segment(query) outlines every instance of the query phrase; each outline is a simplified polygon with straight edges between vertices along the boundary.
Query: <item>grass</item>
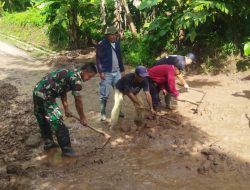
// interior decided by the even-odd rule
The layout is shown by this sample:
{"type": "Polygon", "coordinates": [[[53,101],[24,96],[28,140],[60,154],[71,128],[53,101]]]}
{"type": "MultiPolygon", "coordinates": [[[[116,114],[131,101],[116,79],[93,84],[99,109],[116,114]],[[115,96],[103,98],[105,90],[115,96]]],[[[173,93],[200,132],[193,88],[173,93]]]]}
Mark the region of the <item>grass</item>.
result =
{"type": "Polygon", "coordinates": [[[27,43],[34,44],[35,44],[39,47],[43,47],[48,49],[52,49],[52,47],[50,46],[48,38],[46,34],[47,27],[46,26],[40,27],[28,25],[24,26],[16,25],[8,23],[5,22],[2,17],[2,19],[0,19],[0,32],[10,36],[14,36],[18,39],[27,43]]]}

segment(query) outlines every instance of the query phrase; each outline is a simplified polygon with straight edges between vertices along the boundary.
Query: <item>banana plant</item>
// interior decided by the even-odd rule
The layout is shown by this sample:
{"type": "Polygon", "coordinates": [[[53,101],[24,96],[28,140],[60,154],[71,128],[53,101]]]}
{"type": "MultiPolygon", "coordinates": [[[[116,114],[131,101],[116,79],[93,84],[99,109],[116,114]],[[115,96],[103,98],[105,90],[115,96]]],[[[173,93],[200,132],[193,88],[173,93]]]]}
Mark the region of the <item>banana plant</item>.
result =
{"type": "MultiPolygon", "coordinates": [[[[66,38],[68,39],[68,45],[70,49],[77,49],[81,46],[80,41],[80,21],[82,22],[88,18],[92,18],[93,16],[93,10],[95,10],[93,7],[97,4],[97,0],[42,0],[38,1],[36,6],[38,6],[42,7],[42,14],[46,15],[46,22],[49,23],[49,32],[51,31],[55,33],[60,32],[60,30],[66,30],[68,34],[66,38]],[[57,29],[54,28],[59,28],[57,29]]],[[[59,34],[55,34],[55,36],[53,37],[55,37],[59,34]]]]}

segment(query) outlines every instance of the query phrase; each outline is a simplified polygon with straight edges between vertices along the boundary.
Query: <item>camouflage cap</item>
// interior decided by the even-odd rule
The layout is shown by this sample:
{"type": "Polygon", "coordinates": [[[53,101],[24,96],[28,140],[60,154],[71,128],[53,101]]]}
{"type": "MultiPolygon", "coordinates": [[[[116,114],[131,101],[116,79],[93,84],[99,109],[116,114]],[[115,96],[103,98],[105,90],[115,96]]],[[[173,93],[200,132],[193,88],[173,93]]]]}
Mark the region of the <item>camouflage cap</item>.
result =
{"type": "Polygon", "coordinates": [[[118,33],[117,32],[116,28],[114,26],[110,26],[109,28],[108,26],[105,32],[105,35],[114,34],[118,33]]]}

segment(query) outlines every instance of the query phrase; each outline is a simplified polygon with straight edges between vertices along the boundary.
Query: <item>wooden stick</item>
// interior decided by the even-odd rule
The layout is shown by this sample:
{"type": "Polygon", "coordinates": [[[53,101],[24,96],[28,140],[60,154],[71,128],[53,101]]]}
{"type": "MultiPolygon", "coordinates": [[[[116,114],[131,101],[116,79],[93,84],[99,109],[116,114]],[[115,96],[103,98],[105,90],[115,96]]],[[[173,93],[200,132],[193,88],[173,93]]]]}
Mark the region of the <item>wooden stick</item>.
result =
{"type": "Polygon", "coordinates": [[[205,94],[206,93],[202,90],[197,89],[195,88],[189,87],[188,89],[198,92],[205,94]]]}
{"type": "MultiPolygon", "coordinates": [[[[177,121],[166,116],[167,115],[162,115],[158,113],[156,113],[156,116],[166,119],[173,122],[178,123],[178,121],[177,121]]],[[[147,108],[142,109],[150,112],[151,112],[151,110],[147,108]]]]}
{"type": "Polygon", "coordinates": [[[204,93],[201,99],[201,100],[194,111],[194,114],[198,113],[198,110],[203,100],[206,95],[206,93],[204,93]]]}
{"type": "Polygon", "coordinates": [[[160,115],[158,114],[156,115],[162,118],[166,119],[175,123],[179,123],[179,122],[164,115],[160,115]]]}
{"type": "MultiPolygon", "coordinates": [[[[111,138],[111,136],[103,131],[96,129],[88,125],[85,126],[92,130],[104,136],[107,140],[100,148],[96,148],[98,149],[102,149],[107,145],[111,138]]],[[[80,119],[74,115],[71,115],[72,117],[79,121],[80,121],[80,119]]]]}
{"type": "Polygon", "coordinates": [[[182,100],[176,100],[182,102],[187,102],[191,104],[193,104],[197,106],[199,105],[199,104],[190,100],[180,99],[182,100]]]}

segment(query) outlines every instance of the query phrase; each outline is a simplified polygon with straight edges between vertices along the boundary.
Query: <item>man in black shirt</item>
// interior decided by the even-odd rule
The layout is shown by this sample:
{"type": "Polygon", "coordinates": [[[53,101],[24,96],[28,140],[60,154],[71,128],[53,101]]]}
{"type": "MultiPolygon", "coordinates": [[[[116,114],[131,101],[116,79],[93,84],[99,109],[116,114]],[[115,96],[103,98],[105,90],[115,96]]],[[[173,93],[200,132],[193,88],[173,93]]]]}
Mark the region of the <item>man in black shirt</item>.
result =
{"type": "Polygon", "coordinates": [[[149,91],[149,87],[148,80],[147,81],[148,74],[146,68],[143,66],[137,66],[135,70],[135,73],[131,73],[127,74],[117,82],[115,91],[115,95],[114,97],[115,101],[114,106],[111,113],[111,123],[110,127],[111,129],[117,125],[119,114],[121,107],[124,95],[126,95],[130,98],[134,105],[136,111],[135,122],[138,126],[142,124],[144,107],[142,103],[137,95],[140,91],[142,88],[145,93],[146,99],[149,105],[152,114],[156,114],[153,108],[151,95],[150,95],[149,91]]]}

